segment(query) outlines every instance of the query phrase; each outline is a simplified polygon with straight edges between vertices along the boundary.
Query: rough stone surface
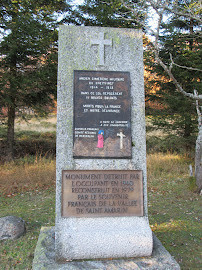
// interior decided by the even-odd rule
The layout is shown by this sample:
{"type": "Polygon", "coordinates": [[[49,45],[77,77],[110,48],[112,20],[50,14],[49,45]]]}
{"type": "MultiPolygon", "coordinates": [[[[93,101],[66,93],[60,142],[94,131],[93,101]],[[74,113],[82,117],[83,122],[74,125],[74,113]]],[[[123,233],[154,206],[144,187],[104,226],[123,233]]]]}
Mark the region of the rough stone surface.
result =
{"type": "Polygon", "coordinates": [[[14,216],[8,216],[0,218],[0,240],[12,239],[16,239],[23,235],[25,232],[25,223],[21,218],[14,216]]]}
{"type": "Polygon", "coordinates": [[[55,250],[54,246],[55,242],[55,236],[54,227],[42,227],[38,241],[33,262],[33,270],[67,270],[91,270],[89,269],[98,270],[119,270],[117,269],[126,270],[134,270],[138,269],[157,270],[178,270],[181,268],[175,260],[162,245],[162,244],[153,233],[154,247],[151,257],[149,257],[120,259],[114,260],[89,260],[71,261],[61,264],[55,262],[55,250]]]}
{"type": "Polygon", "coordinates": [[[90,258],[104,258],[126,256],[150,256],[152,251],[152,233],[149,226],[147,206],[147,186],[146,163],[145,120],[144,86],[143,69],[143,53],[142,34],[140,30],[96,27],[61,26],[59,33],[59,54],[58,77],[57,120],[57,150],[56,173],[56,256],[58,260],[90,258]],[[135,145],[132,149],[132,159],[73,159],[73,70],[88,70],[121,71],[130,72],[131,84],[131,120],[132,140],[135,145]],[[61,213],[61,200],[62,170],[143,170],[143,178],[144,212],[144,217],[125,217],[89,218],[62,218],[61,213]],[[105,39],[112,39],[112,46],[105,46],[104,50],[105,56],[104,65],[99,65],[99,51],[98,46],[91,44],[91,40],[98,38],[101,32],[104,34],[105,39]]]}

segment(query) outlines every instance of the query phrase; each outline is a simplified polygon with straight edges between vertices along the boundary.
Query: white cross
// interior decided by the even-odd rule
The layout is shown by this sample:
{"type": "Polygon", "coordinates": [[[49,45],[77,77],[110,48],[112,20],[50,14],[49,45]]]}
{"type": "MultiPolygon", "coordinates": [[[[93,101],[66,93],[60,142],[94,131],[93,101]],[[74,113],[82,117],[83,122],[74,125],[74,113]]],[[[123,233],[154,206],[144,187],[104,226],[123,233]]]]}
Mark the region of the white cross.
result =
{"type": "Polygon", "coordinates": [[[122,132],[122,130],[120,133],[116,133],[118,134],[116,135],[120,137],[120,149],[123,149],[123,138],[126,137],[122,132]]]}
{"type": "Polygon", "coordinates": [[[104,49],[105,45],[112,46],[112,39],[104,39],[104,33],[102,32],[99,33],[99,38],[97,39],[91,39],[91,45],[99,45],[99,63],[100,65],[104,65],[104,49]]]}

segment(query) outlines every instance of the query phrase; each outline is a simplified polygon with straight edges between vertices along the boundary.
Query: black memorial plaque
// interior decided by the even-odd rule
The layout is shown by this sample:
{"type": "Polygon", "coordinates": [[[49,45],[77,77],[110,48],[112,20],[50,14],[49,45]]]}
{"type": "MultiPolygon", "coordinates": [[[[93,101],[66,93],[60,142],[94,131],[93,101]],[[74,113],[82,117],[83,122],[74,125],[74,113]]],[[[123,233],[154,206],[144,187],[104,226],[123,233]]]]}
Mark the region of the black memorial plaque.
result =
{"type": "Polygon", "coordinates": [[[131,158],[131,108],[130,85],[130,76],[129,72],[99,71],[74,71],[74,145],[73,154],[74,158],[131,158]]]}
{"type": "Polygon", "coordinates": [[[62,173],[62,217],[103,217],[126,216],[143,216],[143,180],[142,171],[138,170],[72,170],[64,170],[62,173]]]}

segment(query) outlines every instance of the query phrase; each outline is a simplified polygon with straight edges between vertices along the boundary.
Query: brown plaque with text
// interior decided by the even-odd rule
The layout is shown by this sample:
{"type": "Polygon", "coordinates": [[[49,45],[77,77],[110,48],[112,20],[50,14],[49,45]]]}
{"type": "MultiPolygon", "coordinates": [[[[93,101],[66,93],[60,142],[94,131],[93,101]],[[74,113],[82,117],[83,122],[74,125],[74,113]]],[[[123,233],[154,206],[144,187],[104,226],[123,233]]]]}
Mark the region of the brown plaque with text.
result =
{"type": "Polygon", "coordinates": [[[74,71],[74,143],[73,154],[74,158],[131,158],[132,149],[131,136],[131,108],[130,85],[130,72],[108,71],[83,71],[74,71]]]}
{"type": "Polygon", "coordinates": [[[62,173],[62,217],[104,217],[127,216],[143,216],[143,180],[142,171],[130,170],[109,170],[105,171],[101,170],[64,170],[62,173]]]}

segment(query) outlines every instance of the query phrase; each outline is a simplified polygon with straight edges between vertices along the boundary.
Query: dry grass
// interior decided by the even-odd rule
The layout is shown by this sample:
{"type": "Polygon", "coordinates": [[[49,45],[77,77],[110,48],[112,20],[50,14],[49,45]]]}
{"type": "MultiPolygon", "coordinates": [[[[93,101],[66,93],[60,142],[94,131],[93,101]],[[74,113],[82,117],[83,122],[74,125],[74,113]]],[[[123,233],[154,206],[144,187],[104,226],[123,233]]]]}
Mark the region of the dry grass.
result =
{"type": "Polygon", "coordinates": [[[188,164],[192,164],[193,166],[193,160],[185,156],[184,157],[178,154],[173,154],[169,153],[163,154],[165,153],[156,153],[152,154],[147,155],[147,161],[148,177],[151,181],[155,180],[156,177],[161,177],[162,173],[164,176],[166,172],[168,177],[169,176],[173,176],[173,174],[177,175],[180,174],[182,178],[184,176],[188,176],[189,168],[188,169],[188,164]]]}
{"type": "Polygon", "coordinates": [[[16,132],[25,131],[31,131],[42,132],[42,133],[46,132],[50,132],[55,131],[56,127],[57,118],[56,115],[52,115],[47,118],[38,118],[34,117],[27,121],[20,119],[17,120],[15,126],[15,130],[16,132]]]}
{"type": "Polygon", "coordinates": [[[42,189],[48,188],[55,185],[55,170],[56,172],[55,160],[47,159],[36,156],[34,160],[30,160],[26,161],[25,159],[13,162],[7,163],[1,166],[0,171],[0,180],[1,186],[0,184],[1,191],[4,195],[11,196],[15,194],[20,192],[24,192],[30,190],[35,190],[39,188],[44,188],[42,189]]]}
{"type": "MultiPolygon", "coordinates": [[[[47,158],[51,158],[55,157],[56,145],[56,115],[52,115],[46,118],[40,118],[32,117],[29,121],[25,121],[19,118],[16,120],[15,131],[14,156],[15,160],[24,159],[26,160],[29,155],[33,160],[35,156],[42,156],[47,158]]],[[[7,138],[6,140],[7,133],[6,126],[2,125],[0,128],[0,164],[6,162],[7,148],[7,138]]]]}
{"type": "MultiPolygon", "coordinates": [[[[55,173],[56,169],[54,156],[55,150],[55,124],[56,118],[50,117],[46,119],[31,119],[29,123],[23,122],[18,123],[16,127],[17,130],[16,135],[17,140],[16,149],[16,159],[12,162],[0,165],[0,182],[1,194],[3,193],[1,200],[1,216],[12,215],[20,216],[26,221],[27,233],[22,237],[12,242],[8,241],[3,242],[0,248],[0,252],[2,256],[1,269],[31,269],[34,251],[41,226],[53,226],[55,215],[54,211],[55,203],[55,173]],[[47,154],[51,151],[51,155],[47,154]]],[[[181,145],[179,140],[161,141],[159,146],[154,134],[160,138],[165,138],[164,134],[160,133],[149,133],[151,153],[147,157],[148,179],[148,202],[150,226],[165,247],[177,261],[180,265],[182,269],[201,269],[199,265],[201,248],[200,250],[201,229],[200,226],[200,198],[199,194],[195,193],[194,189],[190,189],[189,164],[193,165],[193,161],[187,155],[181,154],[175,154],[174,151],[179,152],[181,145]],[[173,149],[173,154],[166,152],[169,150],[173,149]],[[165,153],[154,152],[160,149],[165,153]]],[[[6,135],[5,130],[0,128],[0,135],[6,135]]],[[[181,151],[181,153],[189,153],[187,152],[181,151]]]]}
{"type": "MultiPolygon", "coordinates": [[[[158,154],[149,154],[147,158],[148,164],[148,199],[150,226],[165,247],[177,261],[180,265],[182,269],[200,269],[199,265],[200,257],[200,240],[201,236],[200,221],[200,195],[189,190],[189,184],[188,165],[190,161],[186,156],[182,156],[175,154],[158,154]]],[[[54,225],[55,190],[47,187],[55,185],[55,160],[36,157],[30,161],[30,157],[2,165],[0,172],[1,190],[8,196],[2,196],[1,212],[1,216],[10,215],[16,215],[22,217],[26,222],[27,234],[20,238],[12,242],[6,240],[1,246],[0,251],[3,255],[1,269],[31,269],[34,251],[41,226],[50,226],[54,225]],[[29,192],[33,190],[36,192],[29,192]]]]}
{"type": "Polygon", "coordinates": [[[148,201],[150,225],[152,229],[163,244],[180,265],[182,269],[202,269],[199,267],[201,247],[200,246],[201,233],[200,222],[200,195],[192,190],[190,187],[190,181],[188,165],[192,162],[189,157],[176,154],[168,154],[157,153],[148,155],[147,159],[148,163],[148,201]]]}

